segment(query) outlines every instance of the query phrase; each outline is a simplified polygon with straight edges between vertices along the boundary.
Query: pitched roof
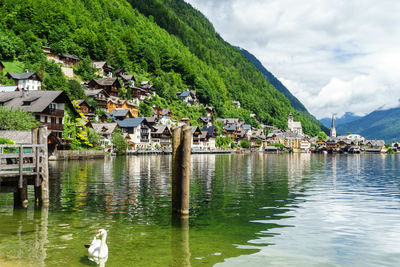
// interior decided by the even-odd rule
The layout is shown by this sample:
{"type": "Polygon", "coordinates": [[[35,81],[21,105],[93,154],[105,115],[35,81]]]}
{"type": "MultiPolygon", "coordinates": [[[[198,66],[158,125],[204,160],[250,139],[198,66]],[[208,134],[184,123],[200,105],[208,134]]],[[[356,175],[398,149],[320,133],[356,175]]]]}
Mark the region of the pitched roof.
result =
{"type": "Polygon", "coordinates": [[[102,86],[109,86],[113,85],[117,80],[118,82],[117,78],[100,78],[98,79],[94,79],[93,81],[102,86]]]}
{"type": "Polygon", "coordinates": [[[182,97],[188,97],[190,95],[191,91],[187,90],[185,91],[183,91],[177,92],[177,96],[180,97],[184,98],[182,97]]]}
{"type": "Polygon", "coordinates": [[[95,96],[101,92],[103,91],[103,93],[107,96],[108,96],[107,92],[106,92],[102,89],[85,89],[84,91],[85,95],[89,97],[91,96],[95,96]]]}
{"type": "Polygon", "coordinates": [[[112,134],[112,133],[117,126],[117,123],[92,123],[92,126],[93,128],[97,133],[107,135],[112,134]]]}
{"type": "Polygon", "coordinates": [[[228,125],[230,126],[225,126],[224,129],[228,131],[235,131],[236,129],[237,128],[233,125],[228,125]]]}
{"type": "Polygon", "coordinates": [[[15,109],[21,109],[30,112],[41,112],[45,110],[49,105],[51,103],[57,100],[60,103],[64,102],[69,99],[64,91],[31,91],[27,94],[21,91],[17,91],[13,92],[0,92],[0,102],[3,102],[5,107],[15,109]]]}
{"type": "Polygon", "coordinates": [[[112,110],[110,114],[111,116],[116,117],[124,117],[131,111],[127,109],[122,109],[118,108],[113,110],[112,110]]]}
{"type": "Polygon", "coordinates": [[[251,125],[247,124],[243,124],[242,126],[243,130],[251,130],[251,125]]]}
{"type": "Polygon", "coordinates": [[[203,131],[202,129],[200,137],[201,139],[205,139],[207,136],[208,134],[210,136],[208,132],[209,131],[203,131]]]}
{"type": "Polygon", "coordinates": [[[16,91],[18,87],[16,86],[0,86],[0,92],[11,92],[16,91]]]}
{"type": "Polygon", "coordinates": [[[133,80],[134,80],[134,76],[131,74],[125,74],[127,75],[123,74],[120,74],[119,77],[120,77],[124,80],[126,81],[133,80]]]}
{"type": "Polygon", "coordinates": [[[16,73],[12,73],[8,72],[6,75],[11,78],[15,80],[25,80],[33,78],[36,78],[41,81],[40,77],[35,73],[37,72],[30,72],[16,73]]]}
{"type": "Polygon", "coordinates": [[[117,121],[118,125],[122,128],[127,128],[136,127],[142,123],[145,119],[146,118],[128,118],[126,119],[121,121],[117,121]]]}
{"type": "Polygon", "coordinates": [[[169,128],[167,126],[163,125],[156,125],[158,126],[154,126],[155,131],[151,133],[154,134],[162,134],[165,130],[165,128],[169,128]]]}
{"type": "Polygon", "coordinates": [[[148,122],[151,123],[156,123],[156,121],[157,117],[155,116],[151,116],[153,117],[145,117],[148,122]]]}
{"type": "Polygon", "coordinates": [[[78,56],[65,53],[63,53],[62,52],[61,57],[68,58],[75,60],[79,60],[79,57],[78,56]]]}
{"type": "Polygon", "coordinates": [[[208,126],[210,127],[204,126],[202,129],[202,131],[208,131],[208,133],[211,137],[216,129],[216,127],[214,126],[208,126]]]}
{"type": "Polygon", "coordinates": [[[102,69],[103,67],[106,63],[105,61],[94,61],[93,64],[96,69],[102,69]]]}

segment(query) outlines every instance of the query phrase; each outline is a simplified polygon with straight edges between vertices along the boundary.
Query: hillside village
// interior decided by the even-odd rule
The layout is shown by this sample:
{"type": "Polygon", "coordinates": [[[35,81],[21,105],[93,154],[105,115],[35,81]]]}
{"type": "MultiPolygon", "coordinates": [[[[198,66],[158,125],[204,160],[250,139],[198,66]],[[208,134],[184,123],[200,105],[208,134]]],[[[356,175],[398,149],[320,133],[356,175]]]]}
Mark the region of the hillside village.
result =
{"type": "MultiPolygon", "coordinates": [[[[113,153],[112,134],[116,131],[121,131],[124,139],[128,145],[127,152],[169,152],[171,149],[172,127],[188,124],[192,130],[192,151],[205,151],[209,152],[239,148],[271,152],[287,151],[304,152],[335,152],[358,153],[362,151],[373,152],[384,152],[388,149],[383,140],[366,140],[358,135],[336,136],[333,117],[330,136],[309,137],[303,133],[301,122],[295,121],[291,112],[288,116],[288,129],[279,129],[273,126],[264,125],[258,121],[255,114],[249,115],[259,123],[257,128],[236,118],[217,118],[213,106],[203,106],[196,97],[196,91],[182,88],[176,95],[176,100],[185,103],[186,107],[203,107],[204,113],[195,122],[188,118],[179,118],[172,113],[170,109],[152,104],[152,98],[157,98],[157,88],[148,81],[141,81],[136,79],[133,74],[128,73],[124,70],[115,68],[105,61],[96,61],[92,62],[96,78],[79,83],[86,97],[79,99],[72,99],[63,91],[50,91],[42,90],[42,80],[38,73],[27,70],[21,73],[6,72],[6,77],[14,81],[15,85],[11,86],[0,85],[0,106],[7,108],[24,110],[32,113],[37,121],[48,126],[50,134],[48,138],[49,149],[50,153],[56,150],[69,150],[73,141],[65,132],[68,110],[73,117],[78,117],[80,122],[75,124],[84,136],[88,128],[94,130],[100,137],[98,148],[113,153]],[[143,103],[151,108],[148,115],[144,117],[139,108],[143,103]],[[126,92],[122,98],[120,92],[126,92]]],[[[74,67],[80,60],[77,56],[63,53],[59,55],[53,53],[50,47],[43,46],[42,49],[48,61],[56,62],[67,79],[75,79],[74,67]]],[[[235,100],[231,104],[238,108],[242,107],[239,101],[235,100]]],[[[0,72],[5,69],[4,64],[0,62],[0,72]]],[[[398,144],[393,144],[393,148],[397,151],[398,144]]]]}

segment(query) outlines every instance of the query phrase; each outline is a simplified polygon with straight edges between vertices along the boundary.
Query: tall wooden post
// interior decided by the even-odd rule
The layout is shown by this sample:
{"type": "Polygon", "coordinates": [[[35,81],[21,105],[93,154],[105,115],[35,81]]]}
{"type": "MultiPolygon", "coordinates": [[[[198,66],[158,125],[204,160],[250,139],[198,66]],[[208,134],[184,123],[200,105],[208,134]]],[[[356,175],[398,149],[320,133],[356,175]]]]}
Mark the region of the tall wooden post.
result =
{"type": "Polygon", "coordinates": [[[181,165],[182,171],[181,193],[182,191],[181,200],[181,207],[180,214],[185,216],[189,216],[189,208],[190,186],[190,178],[191,156],[191,152],[192,132],[190,127],[186,126],[183,130],[183,136],[182,157],[182,161],[181,165]]]}
{"type": "Polygon", "coordinates": [[[191,128],[187,126],[182,127],[178,127],[173,130],[173,162],[172,166],[173,170],[172,187],[172,210],[174,214],[182,216],[189,216],[189,207],[190,185],[190,173],[191,151],[191,143],[192,137],[191,128]]]}
{"type": "Polygon", "coordinates": [[[41,185],[41,191],[42,203],[44,206],[48,206],[49,202],[49,185],[48,164],[48,135],[47,126],[41,125],[39,128],[38,136],[39,138],[39,144],[44,145],[41,149],[42,153],[41,164],[41,174],[42,178],[41,185]]]}
{"type": "MultiPolygon", "coordinates": [[[[40,151],[41,149],[37,147],[33,149],[34,156],[35,170],[36,174],[34,185],[35,205],[37,206],[42,203],[41,188],[40,165],[40,151]]],[[[36,144],[35,145],[39,144],[39,129],[40,128],[36,127],[32,129],[32,144],[36,144]]]]}
{"type": "Polygon", "coordinates": [[[181,143],[182,135],[182,127],[177,127],[173,129],[172,152],[172,161],[173,159],[172,166],[172,213],[177,214],[180,209],[181,190],[179,186],[180,182],[181,172],[180,164],[182,156],[181,149],[182,141],[181,143]]]}

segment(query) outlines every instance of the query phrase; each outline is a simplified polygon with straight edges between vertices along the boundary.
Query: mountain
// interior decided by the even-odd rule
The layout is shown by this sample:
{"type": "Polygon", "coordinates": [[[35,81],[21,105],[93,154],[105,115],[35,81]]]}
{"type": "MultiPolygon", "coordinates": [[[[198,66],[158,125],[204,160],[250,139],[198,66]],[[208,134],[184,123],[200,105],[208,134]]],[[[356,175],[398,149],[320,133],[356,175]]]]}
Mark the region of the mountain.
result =
{"type": "Polygon", "coordinates": [[[368,139],[383,139],[387,143],[391,143],[394,139],[398,141],[400,140],[400,107],[386,110],[377,110],[365,116],[358,119],[338,126],[336,131],[341,134],[344,134],[348,132],[360,134],[361,135],[368,139]]]}
{"type": "MultiPolygon", "coordinates": [[[[354,121],[361,118],[361,116],[358,116],[351,112],[346,112],[343,116],[339,118],[335,118],[335,126],[337,126],[354,121]]],[[[319,121],[325,126],[328,128],[332,127],[331,126],[331,124],[332,118],[324,118],[319,121]]]]}
{"type": "Polygon", "coordinates": [[[308,111],[302,103],[293,95],[291,93],[271,72],[269,72],[255,56],[246,50],[241,48],[238,48],[243,55],[262,73],[269,83],[273,85],[276,89],[285,95],[289,100],[291,104],[294,109],[310,119],[314,123],[320,126],[322,130],[328,133],[330,127],[323,124],[319,121],[311,114],[308,111]]]}
{"type": "MultiPolygon", "coordinates": [[[[195,90],[201,103],[214,106],[218,116],[239,118],[249,123],[254,123],[254,119],[250,118],[250,113],[256,113],[259,120],[265,123],[283,128],[287,127],[287,119],[289,112],[294,113],[295,119],[301,121],[305,133],[314,136],[320,131],[320,127],[312,122],[310,118],[292,107],[288,98],[267,81],[263,75],[234,47],[222,39],[215,31],[211,23],[198,11],[182,0],[64,0],[60,1],[44,0],[1,0],[0,5],[0,13],[5,15],[0,17],[0,60],[23,63],[25,67],[37,72],[43,77],[43,88],[50,90],[67,90],[68,84],[55,64],[47,62],[41,47],[50,46],[55,54],[67,53],[76,55],[82,59],[106,61],[116,68],[123,68],[128,72],[134,74],[137,80],[148,80],[153,84],[168,107],[175,107],[176,114],[184,110],[175,103],[177,92],[183,89],[195,90]],[[238,109],[231,104],[234,99],[240,101],[242,108],[238,109]]],[[[80,66],[80,73],[86,73],[89,66],[80,66]]],[[[82,81],[82,77],[77,77],[78,81],[82,81]]]]}

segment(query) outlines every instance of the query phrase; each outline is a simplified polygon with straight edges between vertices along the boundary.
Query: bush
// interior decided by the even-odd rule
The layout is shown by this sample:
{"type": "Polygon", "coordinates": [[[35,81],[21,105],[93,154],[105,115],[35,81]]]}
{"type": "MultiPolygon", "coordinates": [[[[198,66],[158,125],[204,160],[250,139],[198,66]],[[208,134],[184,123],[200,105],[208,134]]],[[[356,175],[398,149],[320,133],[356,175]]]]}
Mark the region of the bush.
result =
{"type": "Polygon", "coordinates": [[[125,154],[128,147],[128,143],[127,142],[124,138],[122,132],[119,128],[116,128],[112,134],[111,142],[112,142],[114,147],[114,151],[118,154],[125,154]]]}
{"type": "Polygon", "coordinates": [[[239,144],[240,147],[243,148],[247,148],[247,149],[251,147],[251,143],[247,140],[241,140],[239,144]]]}
{"type": "Polygon", "coordinates": [[[281,151],[285,150],[285,146],[283,144],[279,143],[274,143],[269,146],[274,146],[280,148],[280,150],[283,150],[281,151]]]}
{"type": "Polygon", "coordinates": [[[29,130],[34,127],[38,125],[38,122],[35,121],[35,119],[32,114],[22,110],[16,109],[18,110],[13,110],[2,107],[0,107],[0,130],[29,130]]]}
{"type": "Polygon", "coordinates": [[[101,137],[94,129],[88,128],[87,130],[88,138],[89,142],[95,146],[99,146],[100,145],[101,137]]]}

